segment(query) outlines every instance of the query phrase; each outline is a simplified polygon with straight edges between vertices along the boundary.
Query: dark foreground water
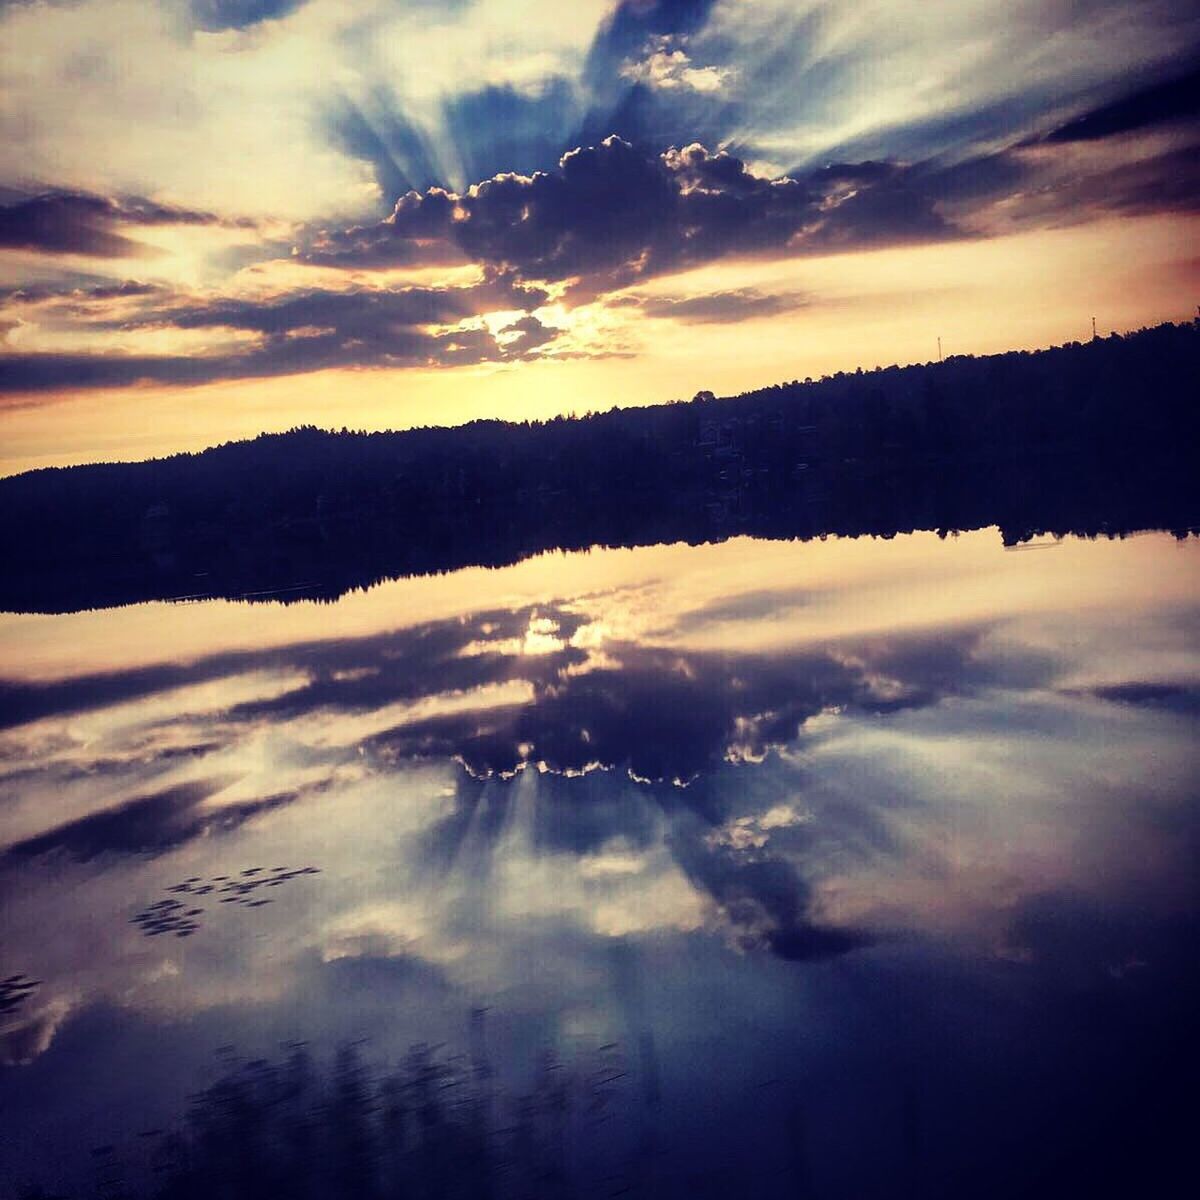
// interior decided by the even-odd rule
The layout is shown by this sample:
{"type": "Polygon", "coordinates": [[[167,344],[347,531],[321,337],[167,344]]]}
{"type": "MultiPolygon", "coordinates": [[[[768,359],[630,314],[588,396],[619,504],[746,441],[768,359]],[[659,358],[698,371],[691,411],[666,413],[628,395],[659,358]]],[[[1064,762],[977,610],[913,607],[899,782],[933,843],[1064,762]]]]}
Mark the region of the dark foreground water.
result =
{"type": "Polygon", "coordinates": [[[38,1180],[50,1194],[81,1196],[765,1196],[848,1198],[1191,1194],[1195,1165],[1200,668],[1200,542],[1157,535],[1004,548],[994,530],[961,536],[656,548],[541,557],[512,568],[396,582],[328,604],[157,603],[71,616],[0,616],[0,1196],[38,1180]]]}

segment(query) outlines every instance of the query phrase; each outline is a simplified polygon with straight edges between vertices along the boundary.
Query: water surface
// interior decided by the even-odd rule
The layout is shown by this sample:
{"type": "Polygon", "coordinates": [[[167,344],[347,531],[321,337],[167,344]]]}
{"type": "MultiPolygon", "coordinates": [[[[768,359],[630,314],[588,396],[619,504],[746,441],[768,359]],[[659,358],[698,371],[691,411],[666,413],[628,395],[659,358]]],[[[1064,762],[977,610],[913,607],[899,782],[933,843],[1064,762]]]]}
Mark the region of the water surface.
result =
{"type": "Polygon", "coordinates": [[[302,1042],[320,1072],[350,1043],[374,1079],[421,1042],[486,1086],[499,1131],[525,1095],[555,1113],[561,1172],[531,1194],[854,1196],[1052,1194],[1096,1180],[1153,1179],[1177,1166],[1187,1107],[1176,1095],[1194,1055],[1200,590],[1200,543],[1152,533],[1119,541],[1064,539],[1005,549],[995,529],[959,536],[680,546],[541,556],[511,568],[397,581],[326,604],[160,603],[60,616],[0,616],[0,1112],[5,1178],[87,1190],[110,1161],[145,1188],[159,1147],[199,1089],[256,1060],[283,1060],[302,1042]]]}

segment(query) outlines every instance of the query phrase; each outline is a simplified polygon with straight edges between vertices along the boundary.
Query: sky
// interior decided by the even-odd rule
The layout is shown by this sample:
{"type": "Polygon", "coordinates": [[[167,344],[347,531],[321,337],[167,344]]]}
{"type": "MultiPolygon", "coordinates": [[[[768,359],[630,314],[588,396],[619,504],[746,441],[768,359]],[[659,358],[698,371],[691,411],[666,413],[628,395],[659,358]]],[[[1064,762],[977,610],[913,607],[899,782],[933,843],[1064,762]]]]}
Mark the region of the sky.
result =
{"type": "Polygon", "coordinates": [[[0,0],[0,473],[89,461],[140,459],[303,424],[370,429],[452,424],[487,416],[515,420],[666,401],[938,355],[1039,347],[1106,332],[1195,316],[1200,288],[1200,4],[1175,0],[929,0],[919,5],[888,0],[257,0],[0,0]]]}

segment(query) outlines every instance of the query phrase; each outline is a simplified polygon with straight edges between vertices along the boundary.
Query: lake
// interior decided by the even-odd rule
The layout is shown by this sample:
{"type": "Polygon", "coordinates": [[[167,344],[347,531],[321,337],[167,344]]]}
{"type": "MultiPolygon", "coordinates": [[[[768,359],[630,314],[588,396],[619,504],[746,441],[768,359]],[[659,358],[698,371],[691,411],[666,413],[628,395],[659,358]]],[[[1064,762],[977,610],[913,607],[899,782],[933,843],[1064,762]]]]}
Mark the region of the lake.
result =
{"type": "Polygon", "coordinates": [[[397,580],[332,601],[151,603],[68,615],[0,615],[0,1179],[84,1195],[400,1195],[440,1195],[889,1197],[1094,1194],[1103,1182],[1144,1190],[1182,1162],[1194,1101],[1182,1098],[1196,1059],[1200,669],[1200,541],[1152,533],[1112,541],[1068,537],[1005,548],[995,529],[959,535],[680,545],[540,555],[512,567],[397,580]]]}

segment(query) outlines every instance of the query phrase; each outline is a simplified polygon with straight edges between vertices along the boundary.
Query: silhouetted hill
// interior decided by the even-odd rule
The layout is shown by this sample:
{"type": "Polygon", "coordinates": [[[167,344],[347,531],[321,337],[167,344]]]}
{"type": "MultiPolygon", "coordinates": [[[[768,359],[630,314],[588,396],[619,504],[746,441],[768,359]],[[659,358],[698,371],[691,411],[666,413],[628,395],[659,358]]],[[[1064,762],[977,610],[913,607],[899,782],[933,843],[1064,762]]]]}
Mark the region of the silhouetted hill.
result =
{"type": "Polygon", "coordinates": [[[719,540],[738,533],[775,538],[875,535],[999,526],[1010,545],[1039,532],[1117,535],[1143,529],[1186,530],[1200,522],[1195,450],[1200,432],[1200,325],[1164,326],[1038,352],[1019,352],[795,381],[721,400],[703,392],[690,402],[522,424],[483,420],[461,427],[382,433],[327,432],[311,427],[149,462],[38,470],[0,481],[0,547],[5,563],[0,606],[9,610],[61,611],[183,596],[331,598],[388,577],[509,563],[545,549],[719,540]]]}

